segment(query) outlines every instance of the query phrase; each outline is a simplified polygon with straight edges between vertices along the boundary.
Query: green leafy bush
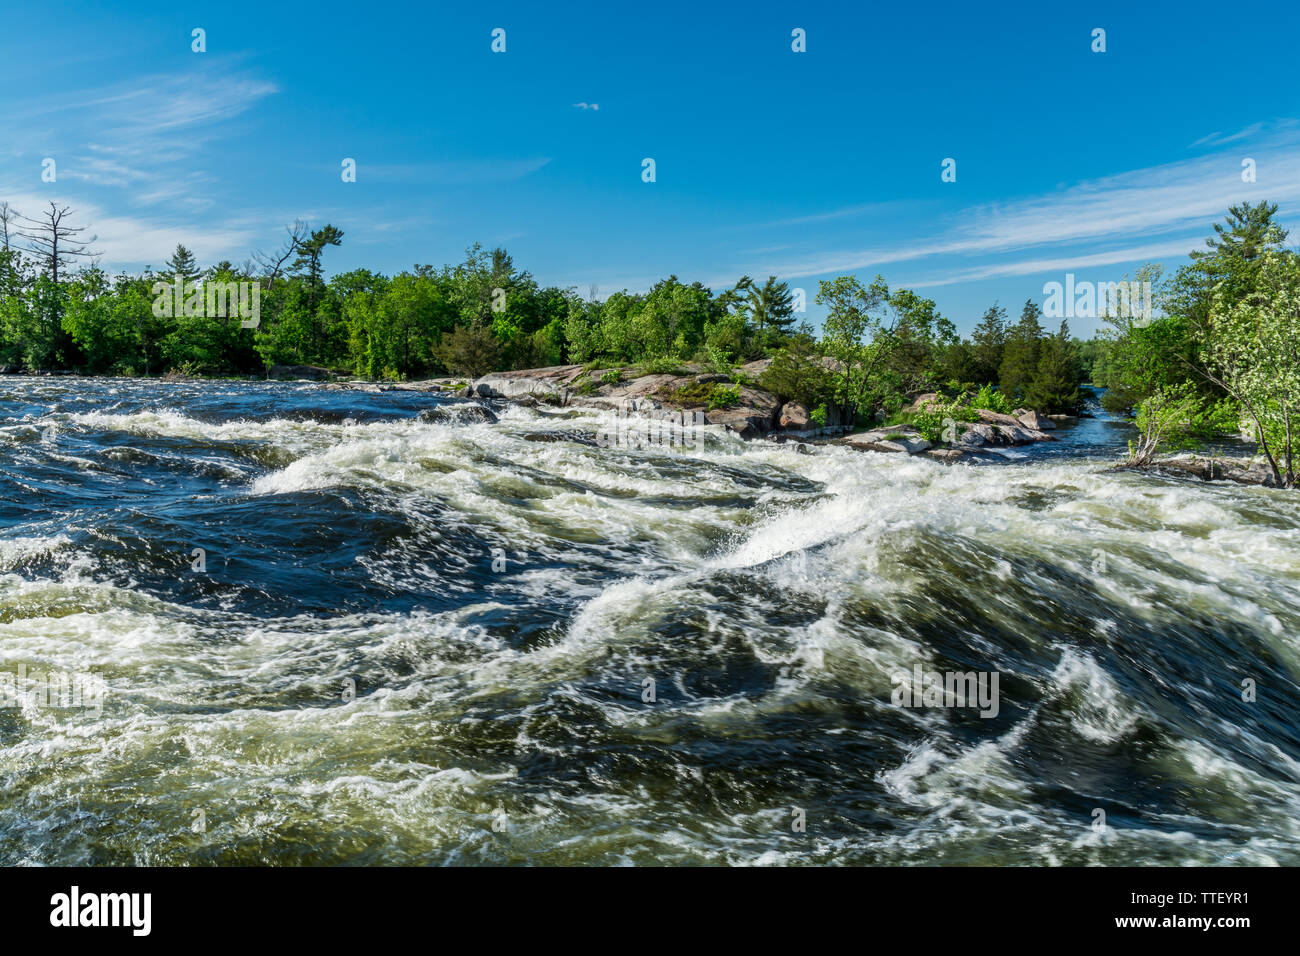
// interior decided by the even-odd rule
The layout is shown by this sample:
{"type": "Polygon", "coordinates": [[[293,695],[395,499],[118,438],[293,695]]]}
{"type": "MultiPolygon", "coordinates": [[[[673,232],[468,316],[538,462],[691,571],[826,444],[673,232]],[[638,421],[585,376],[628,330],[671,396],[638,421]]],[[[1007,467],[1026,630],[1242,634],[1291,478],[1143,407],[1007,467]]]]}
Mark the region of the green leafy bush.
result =
{"type": "Polygon", "coordinates": [[[971,407],[975,409],[982,409],[1003,414],[1011,414],[1013,409],[1006,396],[991,385],[985,384],[971,402],[971,407]]]}
{"type": "Polygon", "coordinates": [[[955,424],[959,422],[973,422],[979,419],[977,411],[965,403],[965,395],[945,404],[932,403],[919,411],[912,413],[911,422],[926,440],[936,444],[945,443],[956,436],[955,424]]]}
{"type": "Polygon", "coordinates": [[[643,361],[637,368],[639,376],[658,374],[683,375],[688,373],[682,366],[679,360],[671,356],[660,356],[643,361]]]}
{"type": "Polygon", "coordinates": [[[715,383],[708,400],[708,406],[711,410],[729,407],[738,404],[740,397],[740,387],[736,385],[726,385],[719,383],[715,383]]]}

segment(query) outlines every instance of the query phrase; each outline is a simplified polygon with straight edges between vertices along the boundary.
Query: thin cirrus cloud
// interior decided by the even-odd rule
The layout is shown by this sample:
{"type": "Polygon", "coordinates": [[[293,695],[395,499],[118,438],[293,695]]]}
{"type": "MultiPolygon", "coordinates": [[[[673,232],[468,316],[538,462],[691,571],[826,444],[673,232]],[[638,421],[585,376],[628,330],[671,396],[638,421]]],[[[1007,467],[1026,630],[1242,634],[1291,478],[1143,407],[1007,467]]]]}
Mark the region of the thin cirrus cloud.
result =
{"type": "Polygon", "coordinates": [[[1265,124],[1261,122],[1256,122],[1235,133],[1226,135],[1218,131],[1207,135],[1198,139],[1189,145],[1189,149],[1204,146],[1219,146],[1245,139],[1257,134],[1264,129],[1265,124]]]}
{"type": "Polygon", "coordinates": [[[16,163],[34,163],[33,156],[51,156],[56,159],[59,180],[94,187],[130,187],[128,200],[140,204],[177,199],[175,164],[184,161],[190,164],[181,180],[193,180],[193,157],[229,133],[228,123],[278,91],[277,85],[248,73],[233,73],[217,68],[179,75],[150,75],[104,88],[68,91],[27,99],[23,105],[0,116],[0,124],[15,131],[9,144],[16,163]]]}
{"type": "Polygon", "coordinates": [[[8,190],[0,194],[19,213],[38,221],[52,200],[58,205],[71,207],[71,222],[88,226],[80,239],[90,243],[90,249],[107,269],[160,265],[182,242],[203,261],[216,261],[248,254],[265,230],[253,222],[228,221],[218,228],[195,229],[193,225],[115,214],[96,203],[65,194],[55,197],[46,194],[24,193],[8,190]]]}
{"type": "Polygon", "coordinates": [[[42,124],[51,124],[75,137],[88,130],[95,130],[95,138],[120,153],[141,153],[155,149],[163,138],[172,148],[188,153],[201,146],[191,138],[195,128],[215,125],[237,117],[262,100],[279,92],[278,85],[246,72],[225,72],[217,68],[204,71],[144,76],[103,89],[69,91],[30,99],[24,106],[5,115],[4,121],[18,128],[41,129],[42,124]]]}
{"type": "MultiPolygon", "coordinates": [[[[958,214],[935,238],[895,244],[821,251],[796,258],[769,261],[760,270],[791,278],[861,270],[888,264],[913,262],[936,256],[976,257],[1026,253],[1040,247],[1071,247],[1045,259],[1040,254],[997,263],[987,263],[964,270],[970,279],[1031,274],[1085,261],[1094,264],[1134,261],[1180,248],[1183,254],[1198,245],[1210,223],[1220,219],[1229,206],[1247,199],[1277,201],[1281,218],[1300,211],[1300,146],[1292,136],[1255,146],[1248,156],[1256,162],[1257,182],[1241,181],[1243,153],[1220,153],[1087,181],[1056,193],[1004,203],[973,206],[958,214]],[[1113,250],[1093,247],[1118,241],[1127,245],[1113,250]]],[[[931,285],[963,280],[942,280],[931,285]]]]}
{"type": "Polygon", "coordinates": [[[1138,262],[1155,262],[1186,254],[1198,244],[1196,236],[1166,242],[1124,247],[1090,254],[1050,257],[991,264],[954,273],[948,272],[936,277],[904,278],[898,284],[910,288],[931,288],[995,278],[1064,273],[1102,266],[1138,262]]]}
{"type": "Polygon", "coordinates": [[[63,91],[29,98],[0,115],[0,125],[14,132],[9,144],[14,163],[5,169],[10,179],[0,196],[27,215],[38,215],[52,199],[71,208],[77,222],[88,223],[100,238],[93,247],[108,268],[161,263],[181,241],[202,258],[216,260],[246,253],[261,230],[225,219],[220,224],[198,228],[189,217],[211,205],[209,174],[194,165],[194,157],[230,134],[230,123],[279,90],[276,83],[214,63],[210,68],[178,74],[150,74],[105,87],[63,91]],[[49,155],[57,160],[58,185],[34,194],[23,183],[37,180],[41,170],[34,158],[49,155]],[[150,216],[131,216],[120,203],[156,209],[150,216]],[[112,199],[95,190],[121,189],[112,199]]]}

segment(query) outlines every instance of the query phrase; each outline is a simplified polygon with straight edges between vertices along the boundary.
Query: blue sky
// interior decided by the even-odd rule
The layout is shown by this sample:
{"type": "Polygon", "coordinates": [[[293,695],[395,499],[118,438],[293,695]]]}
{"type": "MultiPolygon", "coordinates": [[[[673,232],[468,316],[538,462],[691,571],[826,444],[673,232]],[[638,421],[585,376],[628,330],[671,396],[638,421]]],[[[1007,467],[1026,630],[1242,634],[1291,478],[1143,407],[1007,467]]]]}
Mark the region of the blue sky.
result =
{"type": "MultiPolygon", "coordinates": [[[[363,266],[387,272],[459,260],[470,242],[504,246],[544,284],[641,290],[668,273],[723,289],[742,274],[776,275],[808,291],[810,319],[818,279],[849,272],[917,288],[967,332],[994,299],[1014,314],[1050,280],[1115,281],[1149,259],[1176,267],[1234,201],[1266,198],[1280,203],[1282,221],[1300,241],[1300,92],[1294,56],[1300,5],[1151,3],[955,4],[765,3],[546,4],[357,4],[325,1],[309,4],[50,3],[6,8],[0,58],[0,197],[30,215],[51,199],[71,205],[95,232],[108,269],[156,266],[182,241],[206,263],[275,247],[295,217],[344,229],[344,245],[327,253],[330,273],[363,266]],[[791,30],[806,30],[807,53],[791,52],[791,30]],[[357,161],[357,183],[341,182],[340,162],[357,161]],[[506,53],[491,52],[491,30],[506,29],[506,53]],[[957,182],[941,182],[941,161],[956,159],[957,182]],[[190,51],[195,27],[206,29],[207,53],[190,51]],[[1255,159],[1257,182],[1242,183],[1242,159],[1255,159]],[[45,156],[57,162],[57,182],[40,180],[45,156]],[[641,182],[645,157],[655,159],[657,182],[641,182]],[[1090,51],[1097,27],[1106,29],[1106,53],[1090,51]]],[[[1094,323],[1076,319],[1075,334],[1088,334],[1094,323]]]]}

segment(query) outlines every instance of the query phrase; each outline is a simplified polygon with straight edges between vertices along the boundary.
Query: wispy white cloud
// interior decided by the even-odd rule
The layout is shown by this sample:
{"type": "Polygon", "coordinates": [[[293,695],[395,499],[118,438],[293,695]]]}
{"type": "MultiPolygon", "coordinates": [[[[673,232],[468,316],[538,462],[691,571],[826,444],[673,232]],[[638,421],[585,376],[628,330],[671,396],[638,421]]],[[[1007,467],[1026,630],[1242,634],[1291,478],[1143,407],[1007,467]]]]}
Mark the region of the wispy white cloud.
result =
{"type": "Polygon", "coordinates": [[[25,98],[21,105],[0,115],[0,122],[20,136],[28,129],[27,138],[44,140],[48,145],[72,148],[73,143],[48,143],[51,125],[75,141],[86,142],[80,135],[94,129],[99,150],[157,161],[176,154],[189,154],[203,145],[195,131],[233,119],[279,90],[274,83],[247,72],[228,72],[219,67],[181,73],[146,75],[112,86],[25,98]]]}
{"type": "Polygon", "coordinates": [[[1203,237],[1190,236],[1165,242],[1126,247],[1082,255],[1062,255],[1054,257],[1015,260],[1007,262],[994,263],[936,277],[911,279],[903,278],[899,284],[909,288],[930,288],[996,278],[1054,273],[1076,272],[1084,269],[1136,262],[1156,262],[1183,255],[1200,244],[1203,237]]]}
{"type": "MultiPolygon", "coordinates": [[[[1244,183],[1241,178],[1243,154],[1223,152],[1087,181],[1050,194],[970,207],[946,223],[939,223],[936,237],[858,248],[825,249],[799,257],[767,261],[756,270],[793,278],[865,270],[941,256],[966,258],[1023,254],[1044,246],[1073,247],[1069,253],[1042,260],[1040,252],[1017,263],[982,264],[967,271],[972,275],[1026,274],[1034,261],[1080,260],[1090,256],[1114,256],[1113,262],[1125,261],[1123,247],[1099,250],[1095,246],[1166,238],[1157,248],[1172,249],[1171,235],[1200,235],[1234,203],[1265,198],[1278,203],[1283,217],[1300,210],[1300,142],[1292,135],[1253,147],[1249,158],[1256,160],[1256,183],[1244,183]]],[[[1195,242],[1182,248],[1184,253],[1200,243],[1195,242]]]]}
{"type": "Polygon", "coordinates": [[[1190,144],[1189,148],[1194,148],[1202,146],[1219,146],[1245,139],[1255,135],[1264,129],[1265,124],[1261,122],[1256,122],[1233,134],[1225,135],[1217,131],[1201,138],[1190,144]]]}
{"type": "Polygon", "coordinates": [[[223,259],[242,259],[255,247],[265,230],[262,224],[249,221],[227,221],[215,228],[210,224],[198,225],[192,222],[163,221],[155,217],[139,217],[114,213],[77,192],[64,189],[57,193],[20,192],[10,189],[0,191],[0,196],[9,201],[14,209],[31,218],[38,219],[51,201],[71,209],[70,222],[88,226],[84,238],[97,237],[90,247],[108,269],[161,264],[181,242],[190,248],[201,261],[213,262],[223,259]]]}

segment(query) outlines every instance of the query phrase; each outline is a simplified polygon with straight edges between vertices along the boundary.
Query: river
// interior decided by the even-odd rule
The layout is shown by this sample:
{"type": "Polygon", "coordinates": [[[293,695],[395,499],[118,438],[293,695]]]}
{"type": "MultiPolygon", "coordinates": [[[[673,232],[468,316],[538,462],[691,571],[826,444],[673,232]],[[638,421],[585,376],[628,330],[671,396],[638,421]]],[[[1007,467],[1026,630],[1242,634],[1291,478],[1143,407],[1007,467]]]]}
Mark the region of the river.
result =
{"type": "Polygon", "coordinates": [[[12,694],[0,711],[0,864],[1300,864],[1300,643],[1300,499],[1288,492],[1108,470],[1131,435],[1127,424],[1099,415],[997,465],[958,465],[823,445],[810,450],[712,433],[699,448],[640,450],[524,437],[546,429],[593,435],[612,420],[606,413],[502,408],[499,423],[418,418],[442,400],[421,393],[340,391],[307,384],[6,378],[0,381],[0,672],[46,690],[12,694]],[[900,707],[898,674],[997,674],[996,715],[963,706],[900,707]],[[79,702],[47,690],[55,673],[86,689],[79,702]]]}

